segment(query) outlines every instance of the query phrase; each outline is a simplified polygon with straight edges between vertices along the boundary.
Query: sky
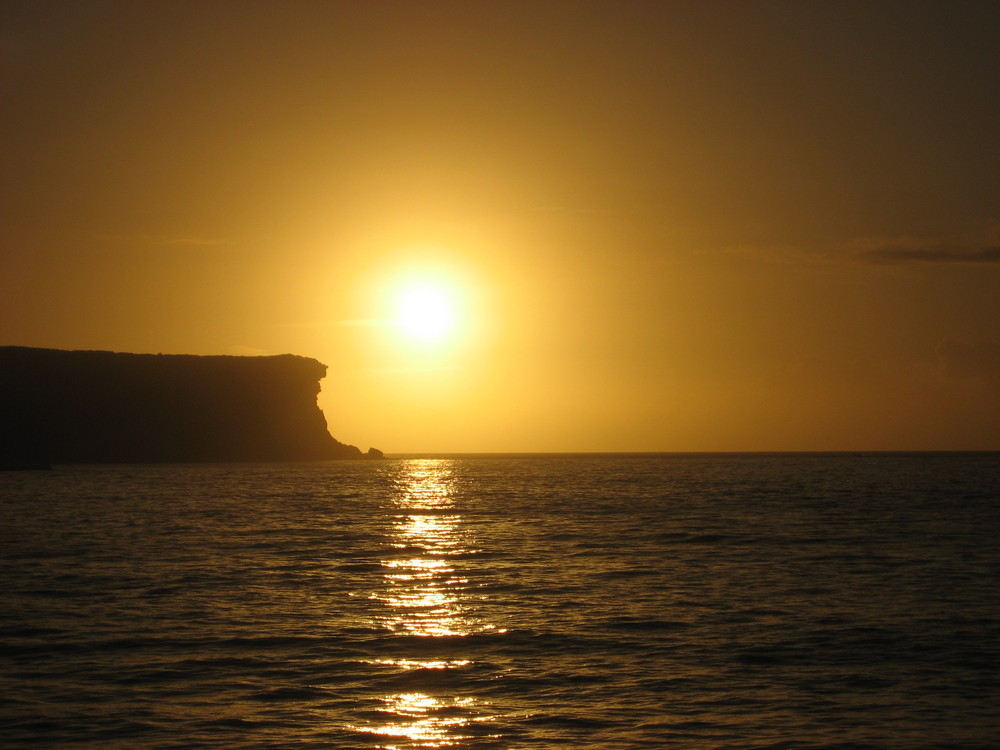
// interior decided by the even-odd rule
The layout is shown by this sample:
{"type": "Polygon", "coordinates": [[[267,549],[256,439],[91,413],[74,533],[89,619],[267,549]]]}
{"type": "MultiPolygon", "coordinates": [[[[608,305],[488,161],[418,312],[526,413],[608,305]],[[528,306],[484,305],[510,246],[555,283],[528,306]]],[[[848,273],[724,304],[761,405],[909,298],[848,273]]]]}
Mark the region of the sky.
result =
{"type": "Polygon", "coordinates": [[[301,354],[330,366],[318,400],[336,439],[390,452],[919,450],[1000,450],[1000,3],[973,1],[549,1],[146,0],[0,0],[0,189],[0,345],[196,354],[301,354]],[[440,331],[405,324],[405,299],[422,283],[441,308],[440,331]]]}

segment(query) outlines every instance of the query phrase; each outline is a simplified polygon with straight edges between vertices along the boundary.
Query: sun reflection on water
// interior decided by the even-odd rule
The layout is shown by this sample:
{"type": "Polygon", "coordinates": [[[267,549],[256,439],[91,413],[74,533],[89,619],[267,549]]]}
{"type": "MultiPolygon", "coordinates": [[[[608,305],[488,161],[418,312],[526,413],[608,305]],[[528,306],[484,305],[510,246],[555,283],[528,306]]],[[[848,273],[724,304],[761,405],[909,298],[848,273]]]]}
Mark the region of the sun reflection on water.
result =
{"type": "MultiPolygon", "coordinates": [[[[462,729],[468,727],[474,722],[486,721],[494,717],[473,714],[477,701],[472,697],[443,699],[419,692],[410,692],[384,697],[385,709],[395,719],[367,730],[374,734],[399,740],[407,740],[410,747],[436,748],[460,746],[477,737],[462,733],[462,729]]],[[[384,750],[395,750],[400,745],[383,745],[384,750]]]]}
{"type": "MultiPolygon", "coordinates": [[[[392,500],[388,548],[393,551],[382,559],[382,586],[369,597],[382,605],[376,617],[377,625],[397,636],[428,638],[467,636],[485,631],[502,632],[474,613],[475,596],[469,581],[460,571],[460,560],[475,553],[474,543],[455,504],[457,483],[451,460],[413,460],[402,463],[392,500]]],[[[421,682],[409,691],[377,696],[383,707],[379,712],[384,718],[354,729],[376,735],[393,744],[378,745],[386,750],[408,747],[433,748],[467,746],[470,740],[480,741],[498,736],[469,731],[475,725],[495,718],[481,699],[456,694],[462,679],[443,682],[444,675],[474,666],[468,658],[444,658],[438,649],[433,658],[373,658],[369,663],[392,671],[421,675],[421,682]]]]}
{"type": "Polygon", "coordinates": [[[428,636],[462,636],[491,629],[490,625],[473,616],[469,607],[469,580],[456,571],[454,559],[474,552],[461,516],[455,509],[455,481],[450,460],[414,460],[406,463],[406,473],[399,478],[398,490],[393,499],[395,513],[392,518],[390,547],[399,553],[382,560],[384,588],[371,596],[387,606],[380,616],[381,626],[401,635],[428,636]]]}

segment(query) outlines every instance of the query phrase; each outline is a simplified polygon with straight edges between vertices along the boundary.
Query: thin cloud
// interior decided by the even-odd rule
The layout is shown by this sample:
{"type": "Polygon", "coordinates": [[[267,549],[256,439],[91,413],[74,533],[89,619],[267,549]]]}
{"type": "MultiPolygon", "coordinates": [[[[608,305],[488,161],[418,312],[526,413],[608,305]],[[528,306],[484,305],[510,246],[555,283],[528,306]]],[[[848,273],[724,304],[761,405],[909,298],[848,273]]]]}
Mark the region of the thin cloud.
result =
{"type": "Polygon", "coordinates": [[[786,244],[762,245],[744,244],[726,246],[723,251],[731,255],[774,264],[787,264],[818,263],[830,261],[830,252],[825,250],[786,244]]]}
{"type": "Polygon", "coordinates": [[[230,245],[233,241],[227,238],[198,235],[132,235],[108,234],[97,237],[102,241],[115,242],[123,242],[146,245],[194,247],[206,247],[230,245]]]}
{"type": "Polygon", "coordinates": [[[393,325],[391,321],[380,319],[349,319],[345,320],[323,320],[303,321],[280,323],[273,324],[272,328],[316,328],[339,327],[383,327],[393,325]]]}
{"type": "Polygon", "coordinates": [[[868,265],[971,264],[981,265],[1000,264],[1000,245],[997,241],[998,231],[996,227],[975,235],[940,237],[900,236],[892,237],[866,237],[835,245],[822,246],[741,244],[724,248],[729,253],[770,263],[796,264],[858,263],[868,265]]]}
{"type": "Polygon", "coordinates": [[[1000,246],[973,248],[962,248],[943,246],[920,248],[887,246],[860,252],[856,256],[860,261],[876,264],[889,264],[893,265],[922,263],[939,264],[987,264],[1000,263],[1000,246]]]}
{"type": "Polygon", "coordinates": [[[388,375],[411,374],[444,373],[456,372],[458,368],[452,367],[436,367],[413,366],[409,367],[383,368],[371,368],[365,371],[373,375],[388,375]]]}
{"type": "Polygon", "coordinates": [[[382,327],[392,325],[391,321],[376,319],[358,319],[354,320],[329,321],[326,325],[341,327],[382,327]]]}
{"type": "Polygon", "coordinates": [[[193,236],[182,236],[180,237],[168,237],[160,238],[159,244],[170,245],[197,246],[211,246],[226,245],[233,244],[231,240],[225,238],[215,237],[193,236]]]}

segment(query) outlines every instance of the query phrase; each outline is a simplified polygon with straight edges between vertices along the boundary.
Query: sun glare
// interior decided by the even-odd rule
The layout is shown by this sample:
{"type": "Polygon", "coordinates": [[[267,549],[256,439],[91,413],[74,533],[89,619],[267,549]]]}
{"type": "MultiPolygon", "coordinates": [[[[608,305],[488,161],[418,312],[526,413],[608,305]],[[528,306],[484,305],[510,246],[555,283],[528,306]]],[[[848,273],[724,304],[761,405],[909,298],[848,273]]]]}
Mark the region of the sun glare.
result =
{"type": "Polygon", "coordinates": [[[397,322],[402,331],[410,338],[425,341],[437,341],[445,338],[455,329],[456,317],[455,301],[452,294],[443,286],[430,282],[417,282],[406,285],[402,290],[398,299],[397,314],[397,322]]]}

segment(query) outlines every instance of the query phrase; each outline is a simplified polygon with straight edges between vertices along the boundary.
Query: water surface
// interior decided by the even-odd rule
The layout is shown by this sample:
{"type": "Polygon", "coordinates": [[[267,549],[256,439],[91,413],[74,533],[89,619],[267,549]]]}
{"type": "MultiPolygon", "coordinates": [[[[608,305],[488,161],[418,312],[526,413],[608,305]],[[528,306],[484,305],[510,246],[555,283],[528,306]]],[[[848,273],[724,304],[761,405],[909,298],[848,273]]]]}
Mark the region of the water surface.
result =
{"type": "Polygon", "coordinates": [[[180,748],[566,748],[997,748],[1000,652],[1000,456],[992,454],[727,455],[459,457],[323,463],[160,466],[77,466],[0,476],[0,744],[6,747],[180,748]]]}

